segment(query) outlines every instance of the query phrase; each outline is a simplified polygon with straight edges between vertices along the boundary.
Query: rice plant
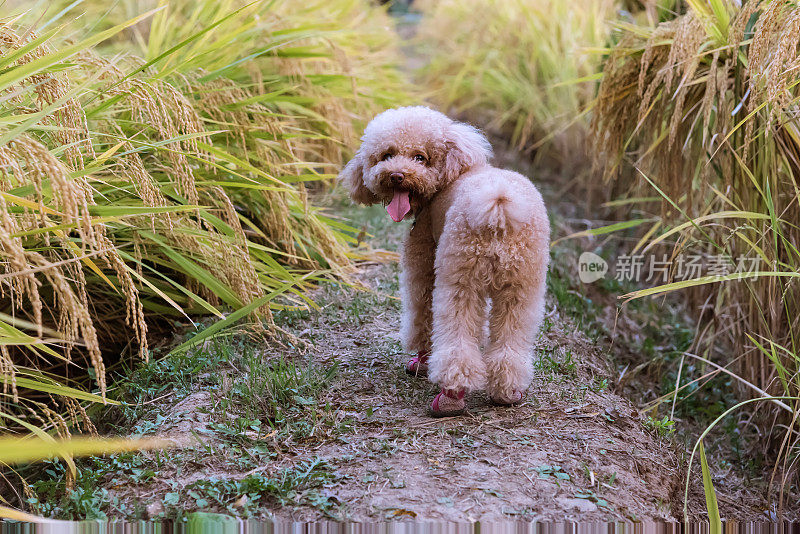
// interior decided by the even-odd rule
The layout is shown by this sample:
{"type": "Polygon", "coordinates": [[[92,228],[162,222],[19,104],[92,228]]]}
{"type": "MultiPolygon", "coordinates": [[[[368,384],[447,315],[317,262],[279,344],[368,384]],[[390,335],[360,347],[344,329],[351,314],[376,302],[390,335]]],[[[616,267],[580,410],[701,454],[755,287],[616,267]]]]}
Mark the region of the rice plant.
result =
{"type": "Polygon", "coordinates": [[[433,98],[445,108],[454,108],[456,112],[478,115],[482,123],[509,133],[513,143],[529,149],[552,143],[563,153],[582,148],[585,120],[583,113],[594,96],[596,75],[601,61],[599,51],[607,45],[610,31],[608,21],[614,17],[616,5],[613,0],[545,1],[523,0],[443,0],[420,3],[424,16],[419,32],[420,47],[432,55],[431,63],[422,70],[423,79],[433,92],[433,98]]]}
{"type": "Polygon", "coordinates": [[[347,278],[351,229],[310,203],[304,183],[330,179],[355,136],[355,126],[390,101],[404,101],[406,87],[396,70],[394,45],[384,11],[361,0],[297,3],[286,0],[177,2],[120,2],[113,10],[99,0],[20,12],[0,20],[0,370],[4,382],[0,410],[3,430],[55,434],[63,439],[77,432],[95,433],[84,404],[108,402],[105,367],[108,355],[149,357],[149,339],[169,334],[176,320],[233,313],[226,321],[249,314],[271,325],[271,310],[289,305],[308,306],[308,289],[324,278],[347,278]]]}
{"type": "Polygon", "coordinates": [[[797,285],[800,274],[798,180],[800,176],[800,131],[797,124],[800,57],[800,9],[796,3],[782,0],[749,0],[740,4],[724,0],[689,0],[686,14],[653,27],[620,24],[621,38],[607,60],[595,108],[593,126],[595,151],[608,179],[624,186],[637,186],[663,199],[660,217],[640,245],[643,251],[670,245],[673,258],[685,251],[723,259],[719,273],[639,291],[626,296],[632,298],[680,290],[688,293],[702,323],[696,351],[730,366],[747,392],[766,398],[775,394],[789,400],[772,403],[788,414],[788,426],[773,428],[785,430],[776,464],[797,462],[795,435],[800,391],[800,307],[797,285]]]}

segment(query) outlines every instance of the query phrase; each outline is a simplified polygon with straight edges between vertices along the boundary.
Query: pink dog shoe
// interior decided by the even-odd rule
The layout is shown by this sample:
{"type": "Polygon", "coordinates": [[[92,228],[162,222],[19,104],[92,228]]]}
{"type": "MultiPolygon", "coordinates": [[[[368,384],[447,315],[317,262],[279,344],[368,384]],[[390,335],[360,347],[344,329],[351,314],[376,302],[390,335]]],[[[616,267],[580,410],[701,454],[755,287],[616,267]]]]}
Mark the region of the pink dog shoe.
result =
{"type": "Polygon", "coordinates": [[[440,393],[436,395],[431,404],[429,412],[430,415],[437,418],[461,415],[465,412],[466,404],[464,399],[465,395],[465,390],[456,391],[443,388],[440,393]]]}
{"type": "Polygon", "coordinates": [[[418,352],[416,356],[409,360],[406,366],[406,372],[410,375],[415,376],[426,376],[428,371],[428,359],[431,352],[427,350],[423,350],[418,352]]]}
{"type": "Polygon", "coordinates": [[[517,405],[521,403],[523,399],[523,392],[519,390],[515,390],[509,395],[503,395],[491,396],[490,401],[494,404],[500,406],[510,406],[517,405]]]}

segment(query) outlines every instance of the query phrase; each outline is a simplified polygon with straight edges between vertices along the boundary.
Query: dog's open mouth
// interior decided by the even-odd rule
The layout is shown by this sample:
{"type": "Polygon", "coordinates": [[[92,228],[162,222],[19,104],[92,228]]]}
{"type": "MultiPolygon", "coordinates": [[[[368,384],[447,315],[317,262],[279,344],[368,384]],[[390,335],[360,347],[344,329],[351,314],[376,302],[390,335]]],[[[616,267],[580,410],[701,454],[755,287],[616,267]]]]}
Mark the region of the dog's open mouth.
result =
{"type": "Polygon", "coordinates": [[[388,213],[395,222],[399,222],[403,220],[408,213],[410,212],[411,208],[409,196],[411,192],[403,190],[395,190],[392,199],[386,208],[388,213]]]}

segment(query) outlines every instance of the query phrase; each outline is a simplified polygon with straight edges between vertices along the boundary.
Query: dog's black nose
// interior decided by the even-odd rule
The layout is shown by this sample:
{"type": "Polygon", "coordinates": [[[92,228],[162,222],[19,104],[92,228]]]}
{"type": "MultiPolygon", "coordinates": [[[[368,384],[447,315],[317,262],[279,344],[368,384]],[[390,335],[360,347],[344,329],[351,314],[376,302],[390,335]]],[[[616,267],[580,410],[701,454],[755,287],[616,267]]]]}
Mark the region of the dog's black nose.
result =
{"type": "Polygon", "coordinates": [[[391,181],[392,185],[398,185],[403,182],[404,177],[403,173],[396,172],[392,173],[391,173],[389,177],[391,181]]]}

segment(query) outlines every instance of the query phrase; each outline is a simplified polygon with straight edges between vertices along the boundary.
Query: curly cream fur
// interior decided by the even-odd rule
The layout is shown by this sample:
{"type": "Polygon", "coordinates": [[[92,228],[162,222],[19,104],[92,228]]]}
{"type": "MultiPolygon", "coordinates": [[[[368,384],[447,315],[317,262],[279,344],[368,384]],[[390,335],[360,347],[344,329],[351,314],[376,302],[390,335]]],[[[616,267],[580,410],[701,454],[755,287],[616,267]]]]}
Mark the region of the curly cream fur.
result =
{"type": "Polygon", "coordinates": [[[408,191],[415,222],[403,244],[401,286],[403,309],[402,337],[405,349],[411,352],[431,349],[429,378],[446,389],[474,391],[485,388],[494,398],[513,398],[514,392],[526,390],[532,378],[532,346],[543,318],[547,270],[549,261],[549,223],[542,197],[526,176],[490,166],[491,146],[478,129],[454,121],[440,113],[424,107],[406,107],[386,111],[373,119],[365,130],[360,149],[340,174],[354,201],[364,204],[389,203],[397,189],[408,191]],[[403,177],[400,184],[391,182],[398,173],[403,177]],[[488,313],[489,338],[484,333],[488,313]]]}

